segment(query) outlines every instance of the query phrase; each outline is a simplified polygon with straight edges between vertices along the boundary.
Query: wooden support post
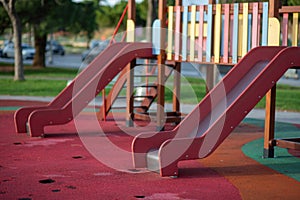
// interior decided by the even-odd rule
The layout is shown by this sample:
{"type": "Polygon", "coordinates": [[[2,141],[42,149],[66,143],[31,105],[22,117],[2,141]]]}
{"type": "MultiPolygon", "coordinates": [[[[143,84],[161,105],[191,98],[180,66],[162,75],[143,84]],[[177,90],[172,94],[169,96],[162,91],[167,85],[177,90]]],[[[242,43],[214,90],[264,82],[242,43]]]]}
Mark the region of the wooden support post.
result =
{"type": "Polygon", "coordinates": [[[207,64],[206,67],[206,87],[207,93],[215,86],[217,77],[217,65],[213,64],[207,64]]]}
{"type": "Polygon", "coordinates": [[[275,119],[275,112],[276,106],[275,108],[276,98],[276,84],[266,95],[266,106],[265,121],[264,140],[264,146],[263,157],[266,158],[273,158],[274,156],[274,146],[272,143],[273,139],[274,139],[275,119]]]}
{"type": "Polygon", "coordinates": [[[128,0],[128,9],[127,18],[133,20],[135,23],[136,17],[136,11],[135,4],[135,0],[128,0]]]}
{"type": "MultiPolygon", "coordinates": [[[[216,82],[216,73],[217,65],[213,64],[214,65],[208,65],[210,64],[206,65],[206,92],[208,93],[214,86],[216,82]]],[[[209,4],[215,4],[215,0],[209,0],[208,3],[209,4]]],[[[213,40],[211,44],[213,47],[213,40]]],[[[212,27],[213,28],[214,28],[213,24],[212,27]]],[[[213,34],[213,29],[212,32],[213,34]]]]}
{"type": "MultiPolygon", "coordinates": [[[[135,59],[134,61],[130,62],[128,65],[126,69],[127,71],[127,79],[126,98],[126,126],[128,127],[132,127],[133,125],[133,117],[134,107],[133,109],[134,103],[133,95],[134,79],[134,67],[136,63],[135,59]]],[[[128,20],[131,20],[134,22],[136,21],[136,17],[135,0],[128,0],[128,12],[127,17],[128,15],[128,20]]],[[[134,42],[134,33],[128,33],[127,36],[127,42],[134,42]]],[[[127,29],[128,29],[132,30],[133,28],[131,25],[127,24],[127,29]]],[[[130,23],[129,21],[127,22],[130,23]]]]}
{"type": "Polygon", "coordinates": [[[173,112],[180,112],[180,93],[181,73],[181,63],[177,62],[175,63],[174,74],[174,80],[173,97],[173,112]]]}
{"type": "Polygon", "coordinates": [[[269,0],[269,17],[274,17],[278,18],[279,16],[280,1],[276,0],[269,0]]]}
{"type": "Polygon", "coordinates": [[[157,98],[157,130],[159,131],[164,130],[165,117],[165,113],[164,109],[165,105],[165,88],[164,83],[165,85],[165,67],[163,63],[165,59],[163,56],[164,55],[159,55],[158,62],[158,78],[157,93],[158,91],[157,98]]]}
{"type": "Polygon", "coordinates": [[[165,85],[164,87],[165,81],[165,66],[164,66],[166,58],[165,46],[166,30],[166,7],[167,3],[166,0],[159,0],[159,12],[158,12],[160,23],[161,21],[161,28],[160,49],[160,53],[158,56],[157,65],[158,63],[158,81],[157,90],[158,94],[157,103],[157,130],[160,130],[159,131],[164,129],[165,117],[164,109],[165,105],[165,85]]]}
{"type": "MultiPolygon", "coordinates": [[[[274,140],[275,122],[275,115],[276,105],[275,107],[276,99],[276,83],[271,90],[266,94],[266,100],[265,117],[265,121],[264,140],[264,144],[263,157],[266,158],[273,158],[274,156],[274,147],[272,144],[273,138],[274,140]]],[[[279,1],[275,0],[270,0],[269,3],[269,17],[279,17],[279,1]]],[[[279,41],[278,44],[267,44],[270,45],[279,45],[279,41]]]]}
{"type": "MultiPolygon", "coordinates": [[[[180,62],[176,62],[175,64],[174,73],[174,80],[173,97],[173,112],[179,113],[180,111],[180,94],[181,76],[181,64],[180,62]]],[[[182,0],[176,0],[175,5],[177,6],[181,6],[182,4],[182,0]]],[[[180,32],[181,34],[182,30],[182,27],[180,27],[180,32]]],[[[175,34],[179,34],[179,33],[175,33],[175,34]]],[[[179,48],[180,49],[181,49],[180,45],[179,48]]]]}
{"type": "Polygon", "coordinates": [[[102,91],[102,103],[103,101],[102,106],[102,110],[100,111],[102,111],[101,115],[103,115],[101,117],[103,121],[106,121],[107,116],[106,109],[107,111],[106,104],[106,92],[105,87],[102,91]]]}
{"type": "Polygon", "coordinates": [[[127,69],[127,79],[126,96],[126,126],[128,127],[132,127],[133,125],[133,117],[134,107],[133,109],[134,103],[133,95],[134,77],[134,67],[136,63],[135,60],[128,64],[127,69]]]}

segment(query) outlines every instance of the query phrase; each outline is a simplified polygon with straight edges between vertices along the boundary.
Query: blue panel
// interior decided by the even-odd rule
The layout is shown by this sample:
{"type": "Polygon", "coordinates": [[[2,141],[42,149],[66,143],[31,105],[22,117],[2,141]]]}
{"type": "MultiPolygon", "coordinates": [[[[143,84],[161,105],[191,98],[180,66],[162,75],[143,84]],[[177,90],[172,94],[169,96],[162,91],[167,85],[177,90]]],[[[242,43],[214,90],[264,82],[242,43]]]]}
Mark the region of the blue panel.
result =
{"type": "Polygon", "coordinates": [[[207,41],[206,48],[206,62],[211,62],[211,56],[212,40],[212,26],[213,22],[212,15],[212,8],[213,8],[211,4],[209,6],[208,4],[207,20],[207,39],[206,43],[207,41]]]}
{"type": "Polygon", "coordinates": [[[262,44],[260,45],[264,46],[267,46],[268,44],[268,2],[264,2],[263,5],[262,26],[262,44]]]}
{"type": "Polygon", "coordinates": [[[238,53],[238,32],[239,16],[239,5],[240,4],[236,3],[234,5],[234,11],[233,28],[232,45],[232,63],[237,63],[238,53]]]}
{"type": "Polygon", "coordinates": [[[196,5],[206,5],[210,2],[207,0],[183,0],[182,3],[183,6],[196,5]]]}
{"type": "Polygon", "coordinates": [[[159,19],[156,19],[153,23],[152,32],[152,36],[153,50],[153,54],[155,55],[159,55],[160,53],[160,44],[161,28],[161,24],[159,19]]]}
{"type": "Polygon", "coordinates": [[[221,44],[220,55],[223,56],[224,54],[224,27],[225,15],[220,16],[222,17],[221,20],[221,41],[220,39],[221,44]]]}
{"type": "Polygon", "coordinates": [[[185,61],[187,60],[187,47],[188,31],[188,7],[186,6],[184,7],[183,18],[183,23],[182,32],[183,30],[182,37],[182,60],[185,61]]]}
{"type": "Polygon", "coordinates": [[[199,22],[200,18],[200,14],[199,11],[196,11],[196,22],[199,22]]]}
{"type": "Polygon", "coordinates": [[[248,37],[247,41],[248,39],[248,45],[247,43],[248,49],[247,47],[247,52],[250,51],[251,47],[252,39],[252,14],[249,14],[248,17],[248,37]]]}

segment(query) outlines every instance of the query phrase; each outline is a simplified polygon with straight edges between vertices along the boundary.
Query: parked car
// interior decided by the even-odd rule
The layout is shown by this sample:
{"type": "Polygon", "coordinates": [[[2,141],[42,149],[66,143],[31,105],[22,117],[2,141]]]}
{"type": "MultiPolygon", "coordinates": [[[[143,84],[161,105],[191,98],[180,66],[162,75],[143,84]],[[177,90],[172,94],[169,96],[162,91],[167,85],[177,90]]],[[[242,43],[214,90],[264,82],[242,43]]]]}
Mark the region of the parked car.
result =
{"type": "MultiPolygon", "coordinates": [[[[27,44],[22,44],[22,53],[23,59],[33,59],[35,54],[35,49],[31,46],[27,44]]],[[[11,42],[5,46],[2,53],[3,55],[3,57],[10,57],[14,58],[15,56],[15,54],[14,43],[11,42]]]]}
{"type": "Polygon", "coordinates": [[[101,42],[96,45],[95,44],[91,46],[90,44],[90,46],[94,48],[91,48],[83,52],[81,56],[83,62],[87,63],[87,64],[89,63],[99,54],[108,46],[109,42],[108,40],[101,42]]]}
{"type": "Polygon", "coordinates": [[[92,49],[100,45],[102,41],[93,39],[94,40],[91,40],[89,44],[89,48],[92,49]]]}
{"type": "Polygon", "coordinates": [[[46,51],[49,51],[50,49],[50,45],[52,45],[52,51],[55,55],[56,54],[64,56],[65,54],[65,50],[63,46],[58,42],[54,40],[50,40],[52,41],[48,41],[46,47],[46,51]]]}

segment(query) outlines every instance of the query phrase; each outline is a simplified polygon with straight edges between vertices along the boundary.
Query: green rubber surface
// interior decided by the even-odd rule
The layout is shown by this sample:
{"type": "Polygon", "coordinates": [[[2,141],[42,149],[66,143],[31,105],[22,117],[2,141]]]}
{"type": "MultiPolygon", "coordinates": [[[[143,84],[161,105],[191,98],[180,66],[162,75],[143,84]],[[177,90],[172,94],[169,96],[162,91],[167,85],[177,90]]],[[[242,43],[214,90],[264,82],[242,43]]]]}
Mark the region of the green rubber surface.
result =
{"type": "MultiPolygon", "coordinates": [[[[300,159],[290,154],[287,149],[275,147],[274,158],[262,158],[263,152],[263,138],[259,139],[255,140],[244,145],[242,148],[243,153],[247,156],[255,160],[261,164],[266,166],[276,171],[292,178],[300,182],[300,159]]],[[[284,123],[280,122],[276,122],[275,127],[275,138],[291,138],[300,136],[300,129],[292,124],[284,123]]],[[[242,122],[249,124],[255,125],[260,127],[264,127],[264,120],[250,119],[246,119],[242,122]]]]}

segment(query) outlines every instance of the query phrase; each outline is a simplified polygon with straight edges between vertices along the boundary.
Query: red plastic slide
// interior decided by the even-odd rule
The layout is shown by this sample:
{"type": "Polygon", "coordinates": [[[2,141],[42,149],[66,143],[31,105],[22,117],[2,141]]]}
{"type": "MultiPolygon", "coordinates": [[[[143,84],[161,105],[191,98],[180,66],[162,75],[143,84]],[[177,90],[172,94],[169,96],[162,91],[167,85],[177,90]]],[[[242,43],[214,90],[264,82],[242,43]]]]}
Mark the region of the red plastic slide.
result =
{"type": "Polygon", "coordinates": [[[69,122],[83,110],[102,90],[128,63],[136,58],[145,58],[152,57],[152,43],[129,43],[123,42],[121,43],[117,43],[110,46],[94,59],[70,84],[51,102],[47,106],[41,107],[25,107],[20,109],[16,112],[14,117],[16,132],[21,133],[26,133],[27,131],[26,125],[28,122],[29,134],[34,137],[43,135],[45,126],[65,124],[69,122]]]}
{"type": "Polygon", "coordinates": [[[250,51],[223,79],[217,86],[212,89],[196,107],[174,130],[170,131],[154,133],[143,133],[135,137],[132,145],[132,149],[135,167],[140,168],[147,168],[152,171],[158,171],[161,176],[178,176],[178,161],[202,158],[209,156],[224,140],[233,130],[255,106],[262,98],[276,83],[289,68],[300,66],[300,47],[259,47],[250,51]]]}

